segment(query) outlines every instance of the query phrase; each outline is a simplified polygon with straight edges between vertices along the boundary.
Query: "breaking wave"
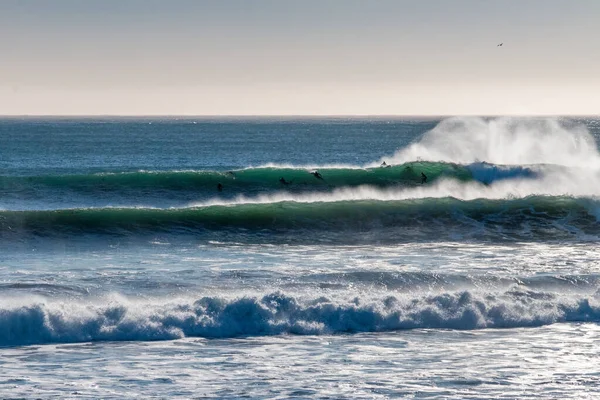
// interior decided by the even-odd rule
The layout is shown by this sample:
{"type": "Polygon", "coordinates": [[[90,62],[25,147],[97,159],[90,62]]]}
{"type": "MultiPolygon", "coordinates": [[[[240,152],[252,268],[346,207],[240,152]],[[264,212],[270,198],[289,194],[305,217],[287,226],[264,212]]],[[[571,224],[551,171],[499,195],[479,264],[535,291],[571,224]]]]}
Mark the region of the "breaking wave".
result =
{"type": "Polygon", "coordinates": [[[380,297],[357,296],[349,298],[297,296],[276,292],[261,296],[250,296],[233,298],[212,296],[190,299],[132,300],[116,296],[96,302],[48,300],[42,298],[29,300],[17,299],[3,299],[0,303],[0,345],[4,346],[61,342],[166,340],[187,337],[223,338],[285,334],[315,335],[431,328],[468,330],[490,328],[509,328],[538,326],[562,322],[600,321],[600,304],[594,296],[560,294],[514,287],[502,292],[462,291],[423,295],[404,293],[393,293],[380,297]]]}

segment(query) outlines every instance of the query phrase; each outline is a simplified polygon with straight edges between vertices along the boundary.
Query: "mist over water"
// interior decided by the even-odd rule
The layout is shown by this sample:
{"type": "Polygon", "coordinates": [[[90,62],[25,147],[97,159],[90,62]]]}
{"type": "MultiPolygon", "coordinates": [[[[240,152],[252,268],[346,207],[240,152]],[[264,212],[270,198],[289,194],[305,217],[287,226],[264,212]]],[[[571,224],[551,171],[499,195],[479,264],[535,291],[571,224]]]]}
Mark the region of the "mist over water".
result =
{"type": "Polygon", "coordinates": [[[596,141],[585,126],[565,119],[551,118],[525,118],[503,117],[486,119],[474,117],[456,117],[443,120],[434,128],[426,133],[414,143],[397,151],[390,159],[394,163],[402,163],[413,160],[442,161],[466,164],[481,162],[502,165],[522,165],[545,164],[597,169],[600,167],[600,158],[596,141]]]}

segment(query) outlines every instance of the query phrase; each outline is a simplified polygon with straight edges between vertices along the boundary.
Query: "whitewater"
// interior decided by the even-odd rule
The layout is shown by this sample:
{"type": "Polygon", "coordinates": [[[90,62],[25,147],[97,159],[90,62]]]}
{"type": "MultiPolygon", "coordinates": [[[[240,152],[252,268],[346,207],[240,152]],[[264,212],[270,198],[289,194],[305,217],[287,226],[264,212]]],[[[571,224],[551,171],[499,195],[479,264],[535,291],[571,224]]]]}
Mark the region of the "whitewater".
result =
{"type": "Polygon", "coordinates": [[[3,118],[0,128],[0,398],[203,398],[588,398],[600,392],[597,336],[600,317],[600,150],[600,121],[593,118],[453,118],[441,119],[347,118],[254,118],[250,119],[144,118],[3,118]]]}

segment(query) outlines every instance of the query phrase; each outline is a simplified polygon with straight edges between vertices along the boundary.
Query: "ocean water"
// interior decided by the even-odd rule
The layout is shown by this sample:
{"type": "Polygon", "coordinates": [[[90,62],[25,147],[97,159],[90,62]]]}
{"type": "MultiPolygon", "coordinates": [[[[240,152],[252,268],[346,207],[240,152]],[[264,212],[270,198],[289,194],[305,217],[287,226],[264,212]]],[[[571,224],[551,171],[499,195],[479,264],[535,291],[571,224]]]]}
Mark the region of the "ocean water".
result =
{"type": "Polygon", "coordinates": [[[600,120],[593,118],[480,118],[407,119],[383,118],[5,118],[0,120],[0,398],[390,398],[395,397],[453,399],[512,398],[592,398],[600,395],[600,250],[600,153],[598,147],[600,120]]]}

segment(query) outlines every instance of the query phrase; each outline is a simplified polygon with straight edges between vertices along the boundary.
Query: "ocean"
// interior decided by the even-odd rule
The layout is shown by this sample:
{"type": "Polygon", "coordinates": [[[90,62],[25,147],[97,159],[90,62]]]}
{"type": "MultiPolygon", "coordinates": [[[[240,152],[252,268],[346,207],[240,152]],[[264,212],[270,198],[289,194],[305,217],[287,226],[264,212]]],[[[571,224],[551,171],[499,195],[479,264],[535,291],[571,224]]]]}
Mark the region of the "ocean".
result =
{"type": "Polygon", "coordinates": [[[437,399],[592,398],[600,395],[600,250],[600,151],[600,120],[595,118],[358,118],[191,118],[162,117],[34,118],[3,117],[0,122],[0,398],[288,398],[371,399],[401,397],[437,399]]]}

